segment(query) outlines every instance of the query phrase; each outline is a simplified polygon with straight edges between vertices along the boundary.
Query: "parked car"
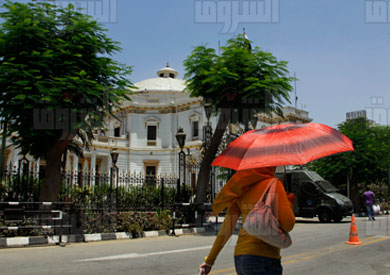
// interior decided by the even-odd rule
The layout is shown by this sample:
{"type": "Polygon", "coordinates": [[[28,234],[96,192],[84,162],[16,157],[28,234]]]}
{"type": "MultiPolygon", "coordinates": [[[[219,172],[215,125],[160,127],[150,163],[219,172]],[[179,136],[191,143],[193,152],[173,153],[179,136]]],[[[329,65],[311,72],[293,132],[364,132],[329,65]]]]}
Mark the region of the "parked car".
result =
{"type": "Polygon", "coordinates": [[[311,218],[318,216],[320,222],[331,222],[329,221],[340,222],[345,216],[351,216],[353,212],[353,205],[351,200],[345,196],[339,193],[337,188],[333,186],[330,182],[324,179],[314,171],[310,171],[306,169],[298,169],[294,170],[288,170],[285,172],[276,172],[276,176],[282,181],[286,189],[296,195],[297,199],[296,203],[294,205],[294,214],[298,217],[307,217],[311,218]]]}

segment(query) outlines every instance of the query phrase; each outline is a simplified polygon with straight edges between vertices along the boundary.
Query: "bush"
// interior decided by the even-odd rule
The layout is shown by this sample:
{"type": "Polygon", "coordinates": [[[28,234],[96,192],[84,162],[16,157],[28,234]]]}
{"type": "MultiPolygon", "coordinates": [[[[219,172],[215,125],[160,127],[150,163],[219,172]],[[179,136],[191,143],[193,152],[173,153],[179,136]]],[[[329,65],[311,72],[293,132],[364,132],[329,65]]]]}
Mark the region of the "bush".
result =
{"type": "Polygon", "coordinates": [[[163,211],[158,211],[157,213],[153,212],[123,212],[118,215],[118,231],[128,232],[132,234],[133,237],[139,237],[142,231],[161,230],[168,230],[171,223],[172,219],[170,215],[170,211],[167,210],[163,211]]]}
{"type": "Polygon", "coordinates": [[[172,220],[171,211],[167,210],[159,210],[156,215],[155,218],[155,224],[158,225],[158,230],[168,230],[171,228],[172,224],[172,220]]]}
{"type": "Polygon", "coordinates": [[[0,184],[0,201],[4,200],[4,199],[7,195],[7,191],[8,191],[7,187],[4,181],[1,181],[0,184]]]}
{"type": "Polygon", "coordinates": [[[83,233],[105,233],[116,232],[118,227],[117,221],[118,223],[117,215],[114,213],[108,213],[104,211],[96,211],[88,210],[82,214],[81,219],[82,219],[83,233]]]}

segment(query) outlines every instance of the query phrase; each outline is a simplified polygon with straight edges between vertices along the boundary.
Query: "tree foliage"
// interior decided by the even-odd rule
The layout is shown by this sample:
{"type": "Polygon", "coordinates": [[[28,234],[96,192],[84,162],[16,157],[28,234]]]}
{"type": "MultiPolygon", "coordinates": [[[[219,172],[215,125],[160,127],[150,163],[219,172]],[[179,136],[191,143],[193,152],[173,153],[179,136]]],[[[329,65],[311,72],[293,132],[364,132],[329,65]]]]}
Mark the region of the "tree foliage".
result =
{"type": "MultiPolygon", "coordinates": [[[[89,17],[74,10],[72,4],[63,10],[46,2],[40,3],[34,2],[26,4],[7,1],[2,7],[6,10],[0,14],[3,21],[0,25],[0,115],[9,121],[9,131],[14,134],[13,141],[21,150],[21,154],[29,154],[37,158],[44,158],[47,162],[47,185],[51,176],[53,186],[59,184],[58,164],[65,149],[76,136],[86,145],[92,137],[92,129],[102,127],[104,114],[111,113],[123,98],[129,100],[127,87],[132,85],[125,77],[132,69],[114,61],[109,57],[121,50],[118,43],[107,37],[102,26],[89,17]]],[[[46,192],[42,199],[54,200],[59,188],[46,192]]]]}
{"type": "Polygon", "coordinates": [[[187,85],[193,97],[203,97],[205,101],[213,106],[214,113],[219,115],[219,120],[212,138],[211,143],[203,159],[198,178],[196,202],[200,203],[205,201],[206,195],[206,187],[209,181],[210,165],[217,153],[218,148],[228,123],[233,122],[244,123],[246,131],[250,121],[256,121],[255,113],[261,112],[270,113],[274,110],[281,115],[281,107],[284,101],[289,101],[289,93],[292,89],[290,83],[294,79],[288,76],[287,61],[280,61],[270,53],[265,52],[256,47],[252,49],[248,49],[248,41],[240,35],[227,41],[226,46],[220,48],[222,52],[219,56],[214,49],[203,46],[196,47],[184,62],[186,70],[187,85]]]}
{"type": "Polygon", "coordinates": [[[212,104],[214,112],[218,113],[224,108],[229,108],[238,110],[238,117],[239,122],[246,123],[245,110],[250,110],[254,112],[265,112],[269,113],[273,111],[281,112],[281,106],[284,101],[289,101],[289,93],[292,89],[290,82],[294,79],[288,76],[287,61],[279,61],[270,53],[262,51],[258,46],[252,50],[248,50],[247,41],[240,35],[227,41],[227,45],[221,48],[222,53],[219,56],[214,49],[203,46],[196,47],[191,54],[185,61],[187,84],[192,97],[202,96],[207,102],[212,104]]]}
{"type": "Polygon", "coordinates": [[[338,130],[351,139],[353,143],[355,152],[348,152],[320,159],[308,165],[309,168],[315,170],[325,178],[338,186],[346,184],[348,174],[350,178],[351,190],[351,196],[354,203],[355,207],[360,207],[361,203],[359,199],[360,193],[366,185],[379,182],[384,182],[388,180],[388,170],[390,166],[390,127],[386,126],[375,126],[370,122],[364,118],[358,118],[338,124],[338,130]]]}

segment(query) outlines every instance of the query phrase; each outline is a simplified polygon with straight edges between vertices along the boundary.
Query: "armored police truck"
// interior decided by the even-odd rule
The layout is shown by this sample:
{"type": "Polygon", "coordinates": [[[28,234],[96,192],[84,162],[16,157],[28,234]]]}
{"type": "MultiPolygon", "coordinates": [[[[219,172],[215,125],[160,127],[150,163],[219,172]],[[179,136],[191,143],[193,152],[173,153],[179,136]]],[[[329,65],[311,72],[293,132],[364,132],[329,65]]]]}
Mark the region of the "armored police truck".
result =
{"type": "Polygon", "coordinates": [[[333,186],[330,182],[324,179],[314,171],[310,171],[306,169],[297,169],[295,170],[288,170],[285,172],[276,172],[276,176],[281,180],[288,191],[295,194],[297,198],[296,202],[294,205],[294,214],[298,217],[313,217],[318,216],[320,222],[331,222],[329,221],[340,222],[345,216],[351,216],[353,212],[353,205],[351,200],[345,196],[339,193],[337,188],[333,186]]]}

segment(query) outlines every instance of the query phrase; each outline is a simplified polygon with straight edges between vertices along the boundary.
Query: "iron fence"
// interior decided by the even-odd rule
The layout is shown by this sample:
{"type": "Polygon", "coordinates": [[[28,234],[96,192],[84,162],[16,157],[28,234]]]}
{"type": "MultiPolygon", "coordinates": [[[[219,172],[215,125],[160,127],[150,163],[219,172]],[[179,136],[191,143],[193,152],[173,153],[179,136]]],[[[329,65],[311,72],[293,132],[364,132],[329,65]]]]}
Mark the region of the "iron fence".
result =
{"type": "MultiPolygon", "coordinates": [[[[183,202],[189,202],[194,191],[189,184],[179,186],[178,179],[174,176],[160,176],[137,174],[124,172],[120,172],[113,170],[109,173],[70,171],[63,170],[62,173],[62,179],[61,190],[57,200],[59,202],[71,202],[86,208],[130,209],[139,210],[153,210],[163,208],[170,208],[174,203],[183,202]]],[[[44,172],[37,170],[15,168],[4,171],[4,176],[0,183],[0,201],[38,202],[40,190],[44,180],[44,172]]]]}

